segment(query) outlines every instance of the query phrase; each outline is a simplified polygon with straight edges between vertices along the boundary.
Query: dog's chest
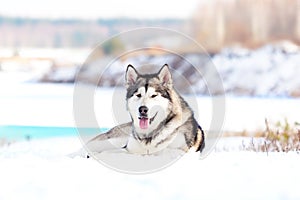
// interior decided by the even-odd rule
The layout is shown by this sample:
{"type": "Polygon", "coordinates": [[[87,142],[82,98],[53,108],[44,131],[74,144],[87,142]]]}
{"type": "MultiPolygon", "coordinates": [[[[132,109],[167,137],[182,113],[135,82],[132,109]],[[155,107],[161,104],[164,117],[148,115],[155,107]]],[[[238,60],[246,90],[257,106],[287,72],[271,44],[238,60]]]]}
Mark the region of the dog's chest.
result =
{"type": "Polygon", "coordinates": [[[144,155],[148,154],[152,154],[160,151],[167,148],[167,147],[171,146],[176,148],[182,146],[182,143],[184,143],[184,136],[181,136],[183,135],[178,133],[173,129],[168,129],[161,132],[154,138],[149,138],[140,140],[135,138],[136,137],[129,137],[129,138],[126,149],[131,153],[140,154],[144,154],[144,155]]]}

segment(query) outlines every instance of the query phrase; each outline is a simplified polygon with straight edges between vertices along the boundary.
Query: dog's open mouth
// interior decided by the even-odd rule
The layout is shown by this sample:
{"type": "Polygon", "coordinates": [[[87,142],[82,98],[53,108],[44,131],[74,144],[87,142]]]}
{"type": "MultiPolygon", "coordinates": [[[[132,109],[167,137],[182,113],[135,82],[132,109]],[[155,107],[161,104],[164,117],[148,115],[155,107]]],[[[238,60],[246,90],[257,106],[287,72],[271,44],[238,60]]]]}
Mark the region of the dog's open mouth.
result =
{"type": "Polygon", "coordinates": [[[147,129],[149,125],[150,124],[152,123],[157,114],[157,112],[152,118],[151,117],[149,121],[149,118],[146,116],[140,116],[139,119],[139,125],[141,129],[147,129]]]}

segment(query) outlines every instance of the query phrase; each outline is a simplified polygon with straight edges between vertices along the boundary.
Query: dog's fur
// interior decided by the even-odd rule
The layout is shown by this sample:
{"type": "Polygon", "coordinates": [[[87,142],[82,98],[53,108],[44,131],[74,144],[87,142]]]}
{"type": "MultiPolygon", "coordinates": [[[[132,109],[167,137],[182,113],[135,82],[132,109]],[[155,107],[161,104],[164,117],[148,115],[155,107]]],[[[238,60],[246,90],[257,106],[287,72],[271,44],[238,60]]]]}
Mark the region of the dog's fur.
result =
{"type": "Polygon", "coordinates": [[[205,145],[204,134],[202,129],[195,120],[193,112],[186,102],[176,91],[173,87],[173,81],[167,64],[165,64],[158,73],[152,74],[139,74],[132,65],[128,65],[126,72],[126,83],[127,93],[126,97],[128,110],[132,121],[128,123],[119,125],[110,130],[106,133],[98,135],[86,144],[87,150],[91,153],[95,152],[98,153],[105,151],[120,149],[124,149],[130,153],[143,155],[148,154],[158,153],[166,149],[180,150],[186,153],[190,148],[194,147],[196,151],[202,151],[205,145]]]}

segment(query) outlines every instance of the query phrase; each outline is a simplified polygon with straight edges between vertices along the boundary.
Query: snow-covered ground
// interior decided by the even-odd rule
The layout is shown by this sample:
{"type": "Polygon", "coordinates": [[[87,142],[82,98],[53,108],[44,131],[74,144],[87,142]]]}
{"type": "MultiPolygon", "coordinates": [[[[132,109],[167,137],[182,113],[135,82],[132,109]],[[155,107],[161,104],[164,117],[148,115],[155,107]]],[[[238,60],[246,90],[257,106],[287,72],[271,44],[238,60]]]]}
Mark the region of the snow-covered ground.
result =
{"type": "MultiPolygon", "coordinates": [[[[73,100],[77,102],[73,97],[74,85],[70,84],[32,84],[0,84],[0,125],[19,125],[42,126],[65,126],[72,127],[76,125],[73,114],[73,100]]],[[[186,98],[195,112],[195,115],[198,119],[200,123],[206,130],[213,129],[211,125],[214,115],[224,115],[223,131],[242,131],[244,130],[253,131],[264,128],[264,121],[266,117],[272,122],[287,119],[291,122],[299,121],[300,117],[300,101],[296,98],[253,98],[226,96],[224,99],[220,97],[187,96],[186,98]],[[216,110],[219,106],[224,106],[225,112],[216,110]]],[[[105,88],[96,90],[94,95],[94,87],[86,87],[85,90],[91,90],[92,94],[91,98],[95,103],[92,107],[99,125],[102,128],[108,128],[129,119],[126,109],[125,102],[125,91],[121,89],[113,89],[105,88]],[[119,119],[120,115],[124,118],[119,119]]],[[[87,109],[87,105],[83,105],[79,104],[83,111],[87,109]]],[[[82,94],[83,99],[88,99],[85,93],[82,94]]]]}
{"type": "Polygon", "coordinates": [[[95,160],[78,157],[71,158],[66,155],[82,147],[78,138],[62,138],[21,142],[0,149],[0,200],[26,199],[30,200],[39,199],[143,199],[224,199],[236,200],[243,199],[279,200],[300,199],[299,184],[300,174],[298,173],[300,166],[299,153],[260,153],[235,151],[231,152],[213,152],[206,158],[201,160],[198,153],[189,153],[169,167],[151,174],[134,175],[121,173],[104,166],[95,160]]]}
{"type": "MultiPolygon", "coordinates": [[[[0,200],[13,199],[151,199],[252,199],[275,200],[300,199],[300,193],[298,187],[300,160],[297,152],[283,153],[260,153],[241,151],[243,143],[249,142],[249,138],[222,138],[218,143],[216,149],[203,159],[200,159],[199,154],[191,152],[187,154],[170,166],[154,173],[137,175],[120,173],[99,163],[93,159],[87,159],[80,157],[71,158],[67,155],[80,149],[82,145],[78,137],[61,137],[55,138],[16,142],[8,146],[1,146],[0,151],[0,200]]],[[[73,109],[73,85],[37,84],[12,84],[6,85],[0,84],[0,125],[66,126],[74,126],[73,109]]],[[[286,117],[289,121],[297,121],[300,117],[299,99],[273,98],[239,98],[231,96],[226,98],[224,130],[254,130],[263,126],[265,116],[275,120],[282,120],[286,117]]],[[[102,127],[111,127],[118,123],[114,114],[112,100],[116,97],[115,90],[107,89],[99,89],[95,94],[95,114],[102,127]]],[[[196,102],[197,108],[196,113],[203,128],[209,131],[213,114],[213,102],[211,97],[198,97],[194,99],[189,97],[190,102],[196,102]]],[[[122,91],[116,90],[118,95],[122,95],[122,91]]],[[[118,106],[122,107],[123,102],[118,106]]]]}
{"type": "MultiPolygon", "coordinates": [[[[92,57],[88,58],[89,53],[91,53],[91,49],[20,49],[19,53],[20,57],[24,59],[34,58],[49,59],[42,61],[34,61],[27,63],[28,67],[24,67],[22,63],[13,60],[1,62],[0,71],[0,84],[4,79],[2,69],[7,77],[6,71],[28,70],[20,80],[34,81],[73,82],[77,75],[77,80],[107,86],[123,85],[124,77],[124,72],[128,64],[132,64],[141,70],[148,72],[159,70],[144,66],[150,63],[159,66],[168,63],[173,71],[173,77],[177,80],[175,84],[178,90],[187,93],[191,93],[195,92],[202,95],[217,94],[224,93],[234,95],[255,96],[266,97],[264,96],[300,97],[300,81],[299,77],[300,69],[300,47],[287,41],[276,44],[269,44],[254,50],[246,49],[237,47],[225,48],[220,52],[210,55],[202,53],[183,53],[178,55],[174,54],[148,55],[143,52],[131,56],[127,55],[118,59],[109,56],[96,58],[92,57]],[[79,67],[80,65],[82,70],[77,74],[79,67]],[[222,81],[222,85],[217,83],[222,81]]],[[[13,50],[1,49],[0,56],[8,57],[13,55],[13,50]]],[[[20,79],[20,73],[16,76],[20,79]]],[[[5,80],[11,82],[10,78],[5,80]]]]}

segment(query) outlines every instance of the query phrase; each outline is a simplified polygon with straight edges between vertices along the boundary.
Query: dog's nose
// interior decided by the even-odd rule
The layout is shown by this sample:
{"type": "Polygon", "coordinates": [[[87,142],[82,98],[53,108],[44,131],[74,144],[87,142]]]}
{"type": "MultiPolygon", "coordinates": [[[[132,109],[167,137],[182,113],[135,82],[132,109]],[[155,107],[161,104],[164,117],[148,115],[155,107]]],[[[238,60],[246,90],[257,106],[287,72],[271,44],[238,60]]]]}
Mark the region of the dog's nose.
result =
{"type": "Polygon", "coordinates": [[[145,106],[141,106],[140,108],[139,106],[139,111],[141,115],[146,115],[148,111],[148,108],[145,106]]]}

